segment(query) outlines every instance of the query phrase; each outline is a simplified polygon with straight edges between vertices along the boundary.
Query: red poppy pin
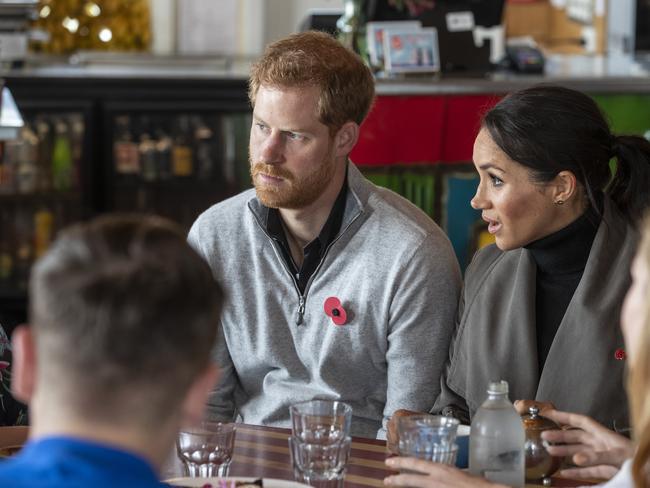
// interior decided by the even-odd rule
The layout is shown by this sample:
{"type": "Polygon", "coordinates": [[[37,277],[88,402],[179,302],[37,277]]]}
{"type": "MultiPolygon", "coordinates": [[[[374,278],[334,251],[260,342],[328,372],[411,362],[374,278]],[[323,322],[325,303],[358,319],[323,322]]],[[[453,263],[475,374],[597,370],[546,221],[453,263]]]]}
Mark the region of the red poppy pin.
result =
{"type": "Polygon", "coordinates": [[[347,315],[345,310],[342,306],[340,300],[336,297],[330,297],[325,300],[324,306],[324,310],[327,316],[331,317],[334,324],[340,326],[346,324],[347,315]]]}
{"type": "Polygon", "coordinates": [[[626,358],[626,353],[624,349],[620,348],[619,348],[615,350],[615,355],[614,355],[616,360],[625,360],[626,358]]]}

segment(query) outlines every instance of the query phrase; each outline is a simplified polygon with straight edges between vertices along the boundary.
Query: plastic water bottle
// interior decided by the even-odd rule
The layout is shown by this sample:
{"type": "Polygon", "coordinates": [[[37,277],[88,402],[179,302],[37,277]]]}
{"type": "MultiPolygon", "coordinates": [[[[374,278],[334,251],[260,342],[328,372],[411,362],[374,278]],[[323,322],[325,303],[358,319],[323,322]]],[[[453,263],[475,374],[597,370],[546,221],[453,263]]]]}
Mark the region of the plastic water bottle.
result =
{"type": "Polygon", "coordinates": [[[498,382],[490,382],[487,391],[488,397],[475,414],[471,425],[469,470],[471,474],[482,477],[488,480],[514,487],[524,487],[525,459],[524,453],[525,433],[523,423],[508,397],[508,384],[505,380],[498,382]]]}

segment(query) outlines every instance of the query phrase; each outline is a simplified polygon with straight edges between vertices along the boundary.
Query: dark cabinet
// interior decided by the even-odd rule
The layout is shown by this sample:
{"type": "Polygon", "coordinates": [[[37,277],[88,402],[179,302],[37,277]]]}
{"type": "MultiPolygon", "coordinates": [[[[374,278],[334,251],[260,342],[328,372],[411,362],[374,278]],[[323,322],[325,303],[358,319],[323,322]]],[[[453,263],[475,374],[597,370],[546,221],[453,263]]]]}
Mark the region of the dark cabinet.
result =
{"type": "Polygon", "coordinates": [[[249,186],[247,151],[250,126],[250,111],[244,78],[211,79],[142,77],[33,76],[18,75],[5,78],[27,123],[18,140],[4,143],[0,155],[0,320],[10,330],[15,323],[25,320],[27,297],[26,285],[31,265],[45,250],[61,228],[101,213],[114,211],[152,213],[168,217],[188,228],[201,211],[249,186]]]}

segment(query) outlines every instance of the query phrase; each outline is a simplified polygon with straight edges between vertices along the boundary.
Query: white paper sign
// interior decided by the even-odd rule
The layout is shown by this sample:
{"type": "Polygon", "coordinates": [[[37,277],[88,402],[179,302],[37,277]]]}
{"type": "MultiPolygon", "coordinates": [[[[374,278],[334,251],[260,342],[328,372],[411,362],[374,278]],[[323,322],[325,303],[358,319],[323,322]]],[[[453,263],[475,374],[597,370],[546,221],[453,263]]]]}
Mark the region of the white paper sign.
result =
{"type": "Polygon", "coordinates": [[[469,11],[461,11],[459,12],[450,12],[446,14],[447,31],[452,32],[471,31],[475,26],[474,17],[473,12],[469,11]]]}

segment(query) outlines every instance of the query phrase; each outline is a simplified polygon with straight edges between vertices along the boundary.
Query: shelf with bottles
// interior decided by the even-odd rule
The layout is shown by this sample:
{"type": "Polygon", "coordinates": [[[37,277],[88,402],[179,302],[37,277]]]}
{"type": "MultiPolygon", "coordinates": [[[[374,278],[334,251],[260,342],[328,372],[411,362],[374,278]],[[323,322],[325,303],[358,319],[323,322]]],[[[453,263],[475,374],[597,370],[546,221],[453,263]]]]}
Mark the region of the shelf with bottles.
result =
{"type": "Polygon", "coordinates": [[[34,261],[46,251],[58,230],[86,216],[83,194],[83,160],[86,132],[85,113],[78,111],[35,111],[25,110],[24,115],[25,125],[20,131],[17,139],[4,142],[0,147],[0,296],[4,299],[10,298],[19,299],[25,296],[29,272],[34,261]]]}
{"type": "Polygon", "coordinates": [[[43,201],[35,200],[14,205],[3,205],[0,209],[0,294],[4,296],[12,293],[18,296],[26,290],[29,272],[34,261],[44,254],[60,229],[83,218],[81,207],[74,202],[68,201],[43,201]]]}
{"type": "Polygon", "coordinates": [[[30,195],[55,193],[60,194],[65,193],[78,194],[81,184],[83,143],[85,130],[84,116],[80,113],[72,112],[70,113],[39,113],[25,115],[25,126],[20,130],[18,139],[5,142],[0,153],[0,196],[30,195]]]}
{"type": "Polygon", "coordinates": [[[250,115],[245,113],[186,112],[117,112],[112,115],[112,153],[111,176],[114,182],[111,206],[112,210],[134,210],[146,213],[155,213],[167,216],[186,226],[202,211],[214,203],[237,193],[250,185],[247,157],[248,136],[250,128],[250,115]]]}

